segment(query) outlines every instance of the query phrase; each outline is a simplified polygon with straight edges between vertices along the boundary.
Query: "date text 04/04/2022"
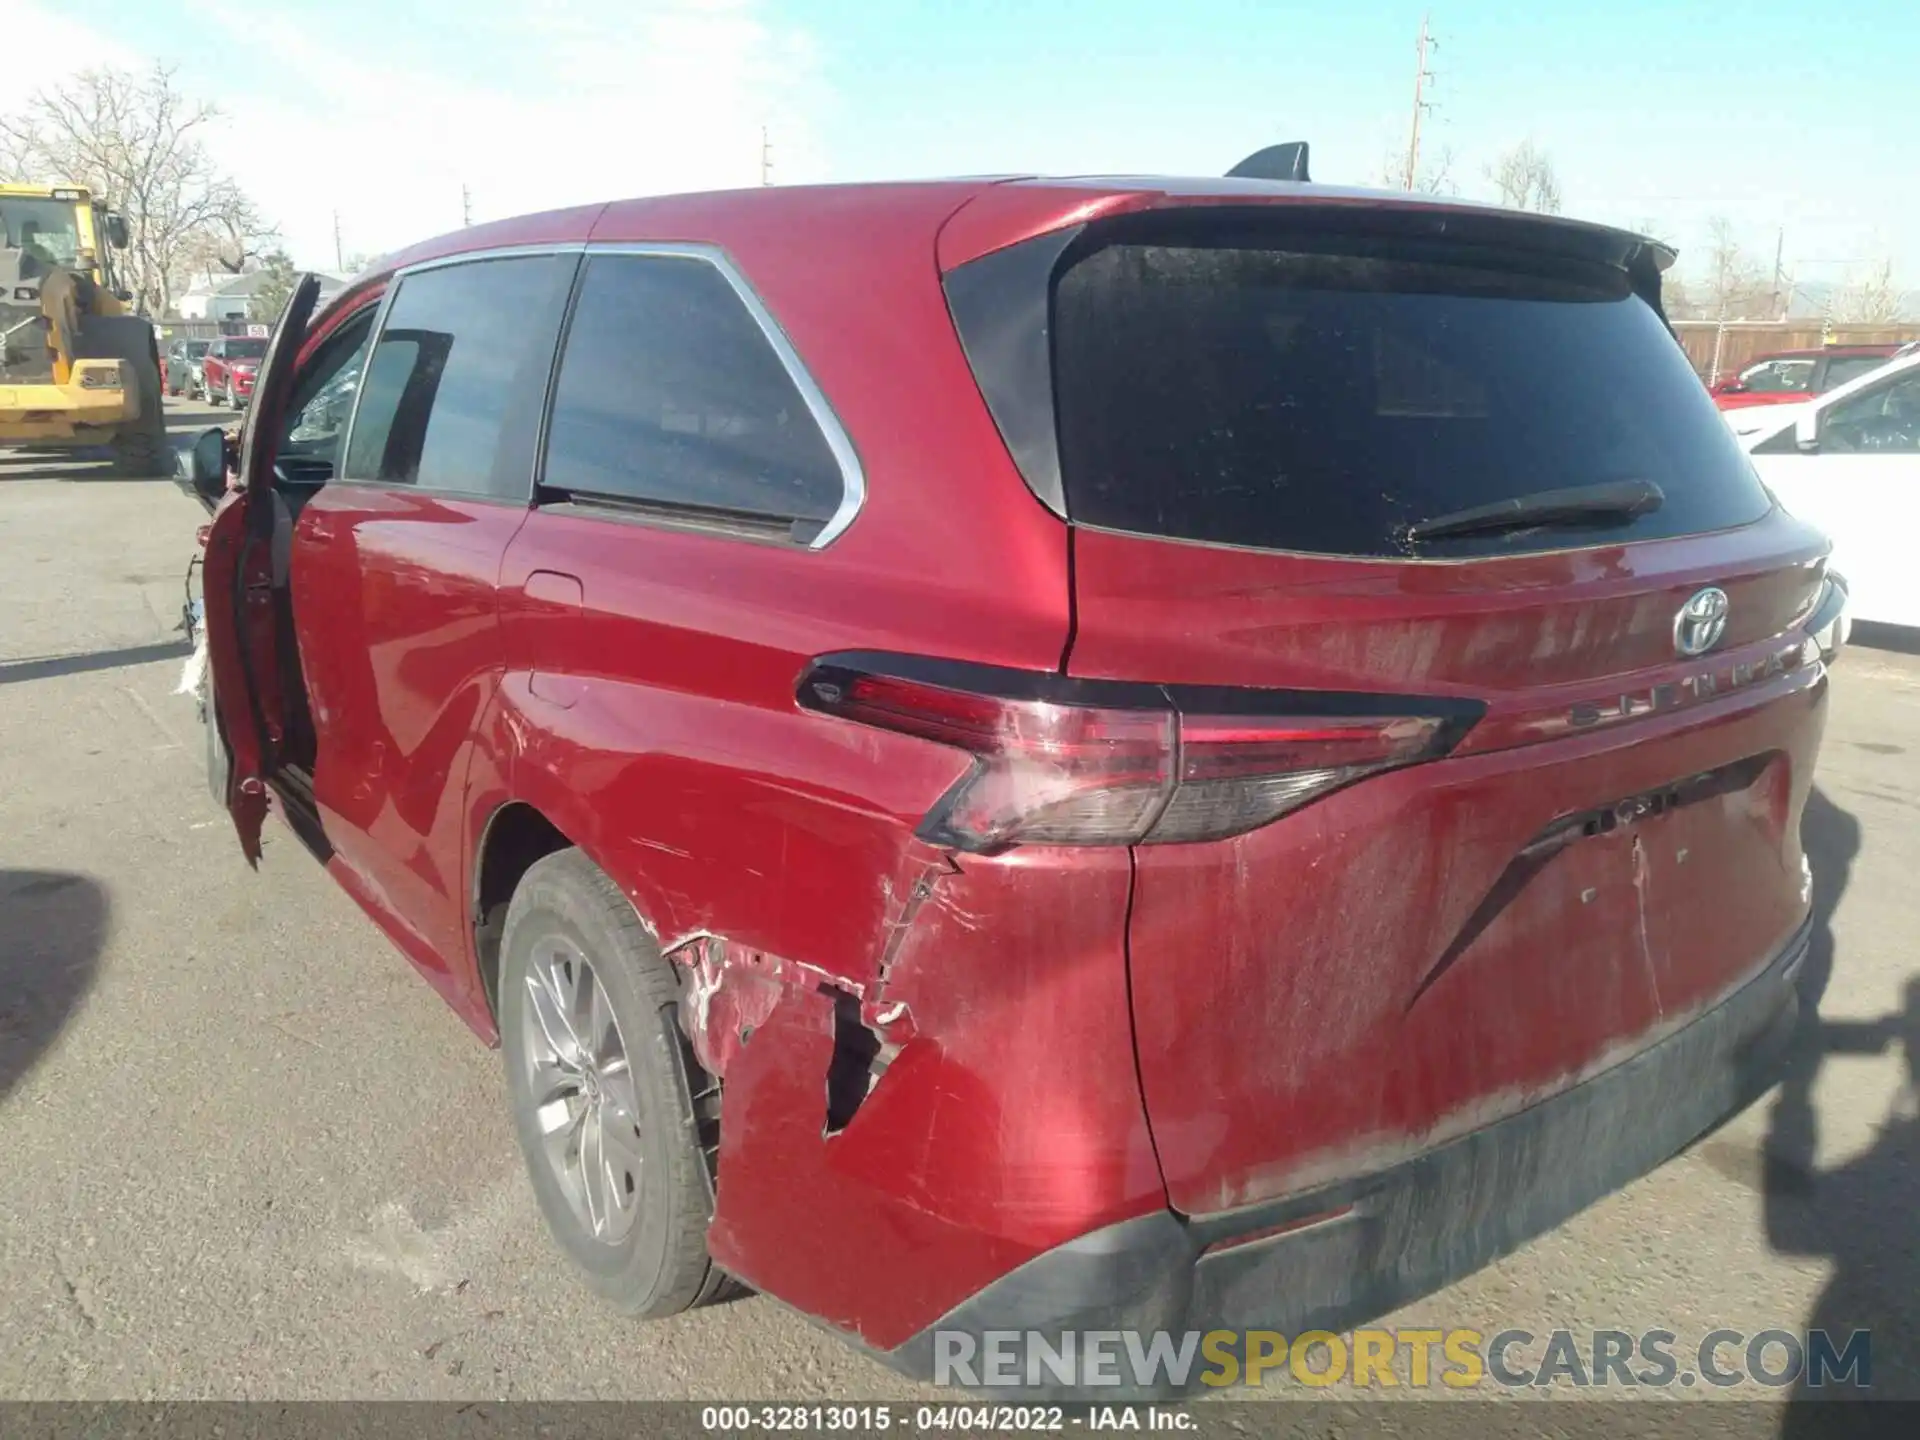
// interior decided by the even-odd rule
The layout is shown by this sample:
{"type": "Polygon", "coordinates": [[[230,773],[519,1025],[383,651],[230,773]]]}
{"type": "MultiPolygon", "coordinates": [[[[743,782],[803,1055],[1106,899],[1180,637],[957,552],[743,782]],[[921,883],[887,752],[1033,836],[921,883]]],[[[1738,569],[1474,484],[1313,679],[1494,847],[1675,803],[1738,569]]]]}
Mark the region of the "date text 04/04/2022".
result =
{"type": "Polygon", "coordinates": [[[899,1430],[915,1432],[944,1431],[1040,1432],[1079,1429],[1098,1431],[1186,1431],[1195,1428],[1194,1418],[1182,1408],[1144,1405],[1096,1406],[1070,1413],[1060,1405],[1023,1406],[971,1404],[889,1405],[885,1404],[813,1405],[723,1405],[702,1407],[701,1429],[712,1432],[766,1431],[773,1432],[819,1431],[858,1434],[899,1430]]]}

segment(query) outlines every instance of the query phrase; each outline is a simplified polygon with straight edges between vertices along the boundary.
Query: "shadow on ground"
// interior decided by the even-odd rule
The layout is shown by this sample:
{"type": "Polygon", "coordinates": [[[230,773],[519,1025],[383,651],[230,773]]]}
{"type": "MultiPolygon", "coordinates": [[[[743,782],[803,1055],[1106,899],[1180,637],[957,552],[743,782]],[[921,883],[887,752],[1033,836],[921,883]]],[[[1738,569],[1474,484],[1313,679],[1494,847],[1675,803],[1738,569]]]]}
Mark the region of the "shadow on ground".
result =
{"type": "MultiPolygon", "coordinates": [[[[1825,1332],[1834,1350],[1842,1355],[1855,1331],[1867,1331],[1871,1394],[1878,1399],[1920,1399],[1920,1222],[1916,1218],[1916,1197],[1920,1197],[1920,1121],[1911,1104],[1920,1079],[1920,975],[1908,980],[1899,1011],[1870,1021],[1825,1020],[1817,1013],[1837,961],[1830,923],[1861,845],[1861,825],[1816,787],[1807,807],[1802,836],[1815,876],[1813,944],[1801,980],[1804,1009],[1789,1069],[1772,1106],[1761,1174],[1767,1237],[1775,1251],[1824,1260],[1833,1271],[1805,1324],[1809,1332],[1825,1332]],[[1881,1121],[1875,1141],[1863,1155],[1825,1170],[1815,1168],[1818,1134],[1812,1087],[1829,1056],[1900,1053],[1905,1065],[1905,1098],[1881,1121]]],[[[1808,1373],[1796,1390],[1797,1403],[1783,1412],[1782,1436],[1830,1435],[1839,1416],[1804,1402],[1816,1398],[1858,1398],[1861,1392],[1843,1381],[1815,1388],[1808,1373]]]]}
{"type": "Polygon", "coordinates": [[[1906,654],[1920,654],[1920,628],[1903,627],[1863,621],[1855,623],[1849,636],[1848,647],[1857,646],[1906,654]]]}
{"type": "MultiPolygon", "coordinates": [[[[0,482],[11,481],[126,482],[135,479],[113,473],[111,448],[98,446],[88,447],[17,446],[0,448],[0,482]]],[[[193,441],[208,428],[231,427],[240,418],[232,415],[208,415],[189,417],[171,413],[167,418],[167,438],[176,455],[191,448],[193,441]]],[[[160,482],[171,482],[173,475],[139,477],[160,482]]]]}
{"type": "Polygon", "coordinates": [[[0,869],[0,1100],[32,1070],[76,1014],[94,982],[108,927],[109,904],[105,889],[88,877],[68,872],[0,869]]]}
{"type": "Polygon", "coordinates": [[[183,638],[107,650],[0,662],[0,686],[60,676],[149,663],[166,659],[181,659],[192,653],[192,645],[183,638]]]}

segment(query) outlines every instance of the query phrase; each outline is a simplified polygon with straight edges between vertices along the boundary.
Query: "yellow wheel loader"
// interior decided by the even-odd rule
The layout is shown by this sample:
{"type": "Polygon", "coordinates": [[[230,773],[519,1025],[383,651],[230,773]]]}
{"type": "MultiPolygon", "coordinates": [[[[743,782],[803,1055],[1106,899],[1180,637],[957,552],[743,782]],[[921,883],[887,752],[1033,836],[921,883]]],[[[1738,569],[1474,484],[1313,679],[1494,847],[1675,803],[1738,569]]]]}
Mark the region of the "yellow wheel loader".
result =
{"type": "Polygon", "coordinates": [[[130,310],[131,293],[116,286],[111,252],[127,245],[125,219],[95,201],[85,186],[0,184],[0,447],[109,447],[117,473],[132,476],[170,476],[174,469],[162,411],[160,364],[154,327],[130,310]]]}

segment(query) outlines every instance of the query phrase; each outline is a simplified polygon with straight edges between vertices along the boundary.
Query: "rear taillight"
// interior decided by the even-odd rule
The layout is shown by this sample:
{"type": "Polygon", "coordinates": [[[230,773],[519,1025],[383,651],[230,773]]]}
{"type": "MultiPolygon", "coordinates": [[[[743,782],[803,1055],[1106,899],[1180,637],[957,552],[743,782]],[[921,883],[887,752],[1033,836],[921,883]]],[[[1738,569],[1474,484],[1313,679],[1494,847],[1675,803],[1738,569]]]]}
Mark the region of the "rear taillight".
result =
{"type": "Polygon", "coordinates": [[[976,757],[973,766],[928,813],[917,832],[929,842],[977,853],[1023,844],[1126,845],[1215,840],[1255,829],[1359,778],[1444,754],[1458,742],[1479,707],[1394,701],[1375,696],[1291,695],[1066,680],[934,662],[909,662],[903,669],[942,671],[940,681],[826,662],[803,676],[798,697],[804,708],[952,746],[976,757]]]}

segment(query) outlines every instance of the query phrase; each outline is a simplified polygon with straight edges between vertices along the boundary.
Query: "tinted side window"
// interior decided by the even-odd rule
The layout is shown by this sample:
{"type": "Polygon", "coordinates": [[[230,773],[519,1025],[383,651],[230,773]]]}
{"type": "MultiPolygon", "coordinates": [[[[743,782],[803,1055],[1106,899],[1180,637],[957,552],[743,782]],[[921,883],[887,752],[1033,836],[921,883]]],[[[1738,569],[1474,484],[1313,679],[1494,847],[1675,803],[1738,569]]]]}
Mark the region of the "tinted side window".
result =
{"type": "Polygon", "coordinates": [[[725,275],[714,265],[697,258],[605,255],[590,258],[569,332],[556,389],[542,485],[550,490],[786,521],[825,522],[842,502],[844,477],[823,433],[774,347],[725,275]]]}
{"type": "Polygon", "coordinates": [[[295,381],[277,454],[281,472],[290,479],[323,483],[337,472],[340,444],[346,428],[372,328],[372,307],[341,324],[295,381]]]}
{"type": "Polygon", "coordinates": [[[549,374],[559,318],[576,263],[574,256],[552,255],[474,261],[416,274],[401,279],[367,369],[344,472],[352,479],[512,498],[528,494],[538,410],[549,374]]]}
{"type": "Polygon", "coordinates": [[[1860,376],[1883,366],[1888,362],[1888,357],[1868,355],[1864,356],[1838,356],[1829,358],[1822,388],[1829,390],[1834,389],[1860,376]]]}
{"type": "Polygon", "coordinates": [[[1752,393],[1773,393],[1804,392],[1810,388],[1815,361],[1808,359],[1769,361],[1754,367],[1742,376],[1742,381],[1752,393]]]}
{"type": "Polygon", "coordinates": [[[1850,452],[1920,453],[1920,372],[1909,372],[1900,378],[1852,396],[1832,406],[1822,419],[1819,438],[1822,451],[1850,452]]]}

